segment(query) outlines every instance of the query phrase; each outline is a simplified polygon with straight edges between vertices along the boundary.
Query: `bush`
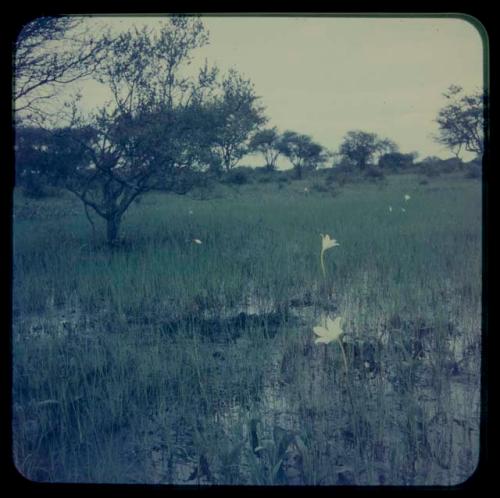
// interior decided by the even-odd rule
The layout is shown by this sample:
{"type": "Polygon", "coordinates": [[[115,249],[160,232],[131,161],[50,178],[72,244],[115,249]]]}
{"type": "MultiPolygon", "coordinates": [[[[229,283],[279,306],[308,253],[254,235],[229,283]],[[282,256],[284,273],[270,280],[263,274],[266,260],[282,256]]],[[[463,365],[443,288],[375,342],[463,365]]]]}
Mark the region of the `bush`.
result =
{"type": "Polygon", "coordinates": [[[41,199],[47,197],[47,192],[46,188],[42,185],[38,184],[34,184],[30,185],[25,185],[21,187],[22,192],[25,197],[32,199],[41,199]]]}
{"type": "Polygon", "coordinates": [[[426,158],[418,164],[418,171],[428,177],[434,177],[438,176],[442,174],[447,174],[463,170],[464,164],[461,159],[453,157],[443,160],[437,157],[432,156],[427,158],[426,158]]]}
{"type": "Polygon", "coordinates": [[[327,185],[337,184],[336,185],[342,186],[350,181],[354,181],[355,177],[357,176],[357,172],[353,170],[352,166],[346,163],[343,163],[329,169],[324,180],[327,185]]]}
{"type": "Polygon", "coordinates": [[[443,173],[448,174],[446,173],[451,173],[462,169],[463,167],[463,163],[460,159],[456,158],[448,158],[450,159],[443,160],[438,163],[439,170],[443,173]]]}
{"type": "Polygon", "coordinates": [[[427,162],[424,162],[420,163],[419,169],[419,173],[420,173],[430,178],[439,176],[440,175],[440,171],[436,162],[432,162],[431,161],[427,162]]]}
{"type": "Polygon", "coordinates": [[[246,184],[251,182],[251,176],[253,172],[252,168],[246,167],[240,167],[232,170],[226,173],[223,181],[228,184],[241,185],[246,184]]]}
{"type": "Polygon", "coordinates": [[[414,154],[405,154],[397,152],[390,153],[386,153],[379,158],[378,165],[381,168],[395,172],[403,170],[407,170],[412,167],[415,156],[414,154]]]}
{"type": "Polygon", "coordinates": [[[273,178],[270,176],[262,176],[257,179],[258,183],[269,183],[273,181],[273,178]]]}
{"type": "Polygon", "coordinates": [[[482,176],[482,169],[480,165],[469,165],[464,176],[468,179],[480,179],[482,176]]]}
{"type": "Polygon", "coordinates": [[[40,199],[50,197],[57,197],[60,193],[60,189],[49,185],[42,180],[39,176],[33,175],[26,175],[22,180],[19,185],[22,193],[26,197],[32,199],[40,199]]]}
{"type": "Polygon", "coordinates": [[[385,175],[383,171],[378,167],[370,165],[366,169],[364,173],[364,176],[369,179],[375,181],[381,180],[385,179],[385,175]]]}

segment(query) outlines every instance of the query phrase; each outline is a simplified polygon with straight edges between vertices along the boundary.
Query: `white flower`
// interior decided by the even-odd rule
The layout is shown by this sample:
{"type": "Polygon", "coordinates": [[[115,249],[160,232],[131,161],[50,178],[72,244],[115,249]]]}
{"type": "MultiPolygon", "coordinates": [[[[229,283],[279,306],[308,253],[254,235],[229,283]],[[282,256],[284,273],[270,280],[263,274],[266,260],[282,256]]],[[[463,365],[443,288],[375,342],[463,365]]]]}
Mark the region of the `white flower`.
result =
{"type": "Polygon", "coordinates": [[[304,190],[305,193],[308,193],[309,191],[308,187],[305,187],[304,190]]]}
{"type": "Polygon", "coordinates": [[[322,252],[330,248],[335,247],[340,245],[335,239],[331,239],[329,235],[325,235],[321,234],[320,235],[322,239],[322,252]]]}
{"type": "Polygon", "coordinates": [[[189,209],[188,213],[190,214],[188,215],[193,215],[193,210],[189,209]]]}
{"type": "Polygon", "coordinates": [[[193,239],[193,242],[197,244],[202,244],[202,241],[198,239],[193,239]]]}
{"type": "Polygon", "coordinates": [[[392,206],[389,206],[389,212],[392,212],[393,209],[392,206]]]}
{"type": "Polygon", "coordinates": [[[333,341],[339,340],[343,332],[340,326],[340,324],[342,317],[337,317],[334,321],[327,316],[325,327],[319,325],[314,327],[313,328],[313,332],[319,337],[315,339],[315,344],[322,343],[328,344],[333,341]]]}
{"type": "Polygon", "coordinates": [[[320,262],[323,274],[323,275],[326,279],[326,272],[324,264],[324,253],[327,249],[341,245],[334,239],[331,239],[329,235],[325,235],[321,234],[320,235],[322,239],[322,247],[320,255],[320,262]]]}
{"type": "Polygon", "coordinates": [[[406,212],[406,209],[405,208],[401,208],[402,213],[403,212],[406,212]]]}
{"type": "Polygon", "coordinates": [[[407,201],[411,199],[410,195],[406,194],[405,194],[404,198],[406,202],[407,201]]]}

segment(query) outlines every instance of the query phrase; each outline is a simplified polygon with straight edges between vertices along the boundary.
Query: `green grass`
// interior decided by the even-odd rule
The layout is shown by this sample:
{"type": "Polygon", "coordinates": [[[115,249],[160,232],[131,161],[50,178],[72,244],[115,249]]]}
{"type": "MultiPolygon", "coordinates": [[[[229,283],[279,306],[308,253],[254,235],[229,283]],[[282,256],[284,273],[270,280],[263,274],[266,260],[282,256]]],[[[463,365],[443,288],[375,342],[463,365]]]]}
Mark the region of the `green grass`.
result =
{"type": "Polygon", "coordinates": [[[23,474],[34,480],[118,482],[185,482],[179,461],[196,469],[190,482],[241,483],[293,483],[283,463],[295,447],[301,482],[311,484],[454,484],[468,477],[477,463],[479,399],[463,401],[460,396],[478,391],[481,294],[481,184],[449,175],[422,185],[414,175],[399,175],[384,184],[358,183],[333,191],[304,193],[308,180],[281,186],[271,183],[220,188],[217,196],[204,200],[153,192],[129,210],[123,224],[124,246],[109,254],[100,221],[95,242],[79,203],[68,196],[35,202],[15,193],[14,254],[14,427],[16,464],[23,474]],[[344,317],[346,334],[359,346],[373,341],[375,354],[360,360],[353,344],[347,346],[350,371],[345,380],[338,344],[314,346],[312,328],[327,309],[344,317]],[[325,252],[326,282],[319,267],[320,233],[330,233],[341,245],[325,252]],[[234,318],[250,302],[260,307],[260,317],[238,321],[234,318]],[[250,434],[256,435],[262,449],[252,448],[250,434]],[[349,404],[346,380],[350,383],[354,405],[349,404]],[[363,366],[367,359],[378,368],[363,366]]]}

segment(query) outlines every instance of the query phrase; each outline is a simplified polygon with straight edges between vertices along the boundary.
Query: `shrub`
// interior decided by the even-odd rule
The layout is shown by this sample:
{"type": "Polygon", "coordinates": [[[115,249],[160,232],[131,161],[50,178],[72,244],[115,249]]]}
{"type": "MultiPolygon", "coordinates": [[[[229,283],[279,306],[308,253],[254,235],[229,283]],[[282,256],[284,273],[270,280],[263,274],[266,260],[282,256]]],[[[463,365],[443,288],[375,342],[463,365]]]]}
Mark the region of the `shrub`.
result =
{"type": "Polygon", "coordinates": [[[383,155],[379,158],[378,165],[381,168],[395,172],[400,170],[404,170],[412,167],[415,156],[413,153],[407,154],[396,152],[391,152],[383,155]]]}
{"type": "Polygon", "coordinates": [[[376,181],[385,179],[385,175],[383,171],[378,167],[371,165],[366,168],[366,169],[364,173],[364,176],[369,179],[373,181],[376,181]]]}
{"type": "Polygon", "coordinates": [[[470,179],[478,179],[482,177],[482,169],[480,165],[471,165],[469,166],[468,166],[465,174],[465,178],[470,179]]]}
{"type": "Polygon", "coordinates": [[[448,158],[450,159],[443,160],[438,163],[438,167],[441,172],[446,174],[447,173],[451,173],[456,171],[462,169],[463,165],[463,163],[460,159],[456,158],[448,158]]]}
{"type": "Polygon", "coordinates": [[[241,185],[246,184],[251,182],[252,168],[246,167],[240,167],[232,170],[226,173],[223,182],[230,184],[241,185]]]}
{"type": "Polygon", "coordinates": [[[46,183],[39,177],[34,175],[26,175],[20,183],[20,187],[21,191],[25,197],[32,199],[40,199],[50,197],[55,197],[60,195],[61,191],[57,188],[46,183]]]}
{"type": "Polygon", "coordinates": [[[430,178],[432,177],[436,177],[440,175],[440,171],[438,167],[438,163],[435,161],[424,161],[420,163],[419,168],[419,172],[424,175],[430,178]]]}
{"type": "Polygon", "coordinates": [[[357,176],[357,172],[347,163],[343,163],[330,169],[326,175],[325,183],[329,185],[335,184],[340,186],[344,185],[350,181],[353,181],[356,176],[357,176]]]}

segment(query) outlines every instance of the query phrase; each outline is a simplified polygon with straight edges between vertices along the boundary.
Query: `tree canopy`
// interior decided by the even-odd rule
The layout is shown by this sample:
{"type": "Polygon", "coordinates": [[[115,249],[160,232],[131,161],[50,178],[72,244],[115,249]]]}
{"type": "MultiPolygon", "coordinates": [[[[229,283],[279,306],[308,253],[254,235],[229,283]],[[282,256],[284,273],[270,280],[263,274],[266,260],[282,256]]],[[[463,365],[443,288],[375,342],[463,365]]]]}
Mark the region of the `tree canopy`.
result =
{"type": "Polygon", "coordinates": [[[445,146],[458,157],[463,149],[476,154],[481,159],[484,152],[484,115],[486,96],[482,91],[478,91],[469,95],[464,94],[463,90],[460,86],[452,85],[448,89],[443,95],[449,103],[439,111],[436,121],[439,127],[439,133],[434,137],[437,142],[445,146]]]}
{"type": "Polygon", "coordinates": [[[280,143],[281,137],[275,126],[272,128],[262,129],[256,132],[252,137],[249,146],[250,150],[256,152],[260,152],[264,157],[266,163],[265,166],[268,170],[274,170],[276,167],[276,161],[280,154],[280,143]]]}
{"type": "Polygon", "coordinates": [[[201,21],[191,17],[172,17],[157,31],[145,29],[126,31],[108,43],[105,56],[95,73],[96,78],[111,90],[112,100],[90,114],[83,114],[75,105],[69,127],[48,129],[34,139],[33,129],[18,129],[19,166],[28,158],[34,163],[47,165],[47,176],[79,197],[84,204],[87,214],[89,209],[106,221],[108,245],[113,246],[119,242],[119,230],[122,217],[134,199],[155,187],[183,193],[193,184],[192,179],[212,167],[219,150],[225,151],[221,159],[227,168],[240,156],[239,148],[262,117],[262,110],[254,106],[256,98],[250,83],[233,71],[220,83],[217,79],[217,70],[205,64],[194,77],[182,69],[191,62],[193,50],[207,43],[208,35],[201,21]]]}
{"type": "Polygon", "coordinates": [[[370,133],[359,130],[354,130],[348,132],[345,136],[339,150],[340,155],[355,166],[361,170],[365,169],[368,164],[372,163],[377,155],[381,155],[385,153],[398,152],[398,146],[392,140],[380,138],[374,133],[370,133]]]}
{"type": "Polygon", "coordinates": [[[282,134],[278,144],[278,150],[286,157],[287,157],[294,167],[297,178],[302,178],[304,170],[314,170],[327,160],[328,155],[324,148],[319,144],[313,141],[311,137],[307,135],[288,130],[282,134]]]}
{"type": "Polygon", "coordinates": [[[64,85],[93,74],[96,68],[105,56],[105,50],[109,42],[107,35],[91,36],[85,26],[84,17],[39,17],[25,25],[18,35],[15,46],[14,67],[15,71],[14,88],[14,109],[18,119],[43,122],[54,114],[60,112],[47,104],[54,101],[60,90],[64,85]]]}
{"type": "Polygon", "coordinates": [[[263,107],[258,104],[258,99],[250,81],[245,79],[232,68],[220,85],[221,92],[213,100],[211,110],[212,150],[217,168],[227,172],[237,165],[240,159],[249,152],[249,142],[251,134],[267,121],[263,113],[263,107]]]}

